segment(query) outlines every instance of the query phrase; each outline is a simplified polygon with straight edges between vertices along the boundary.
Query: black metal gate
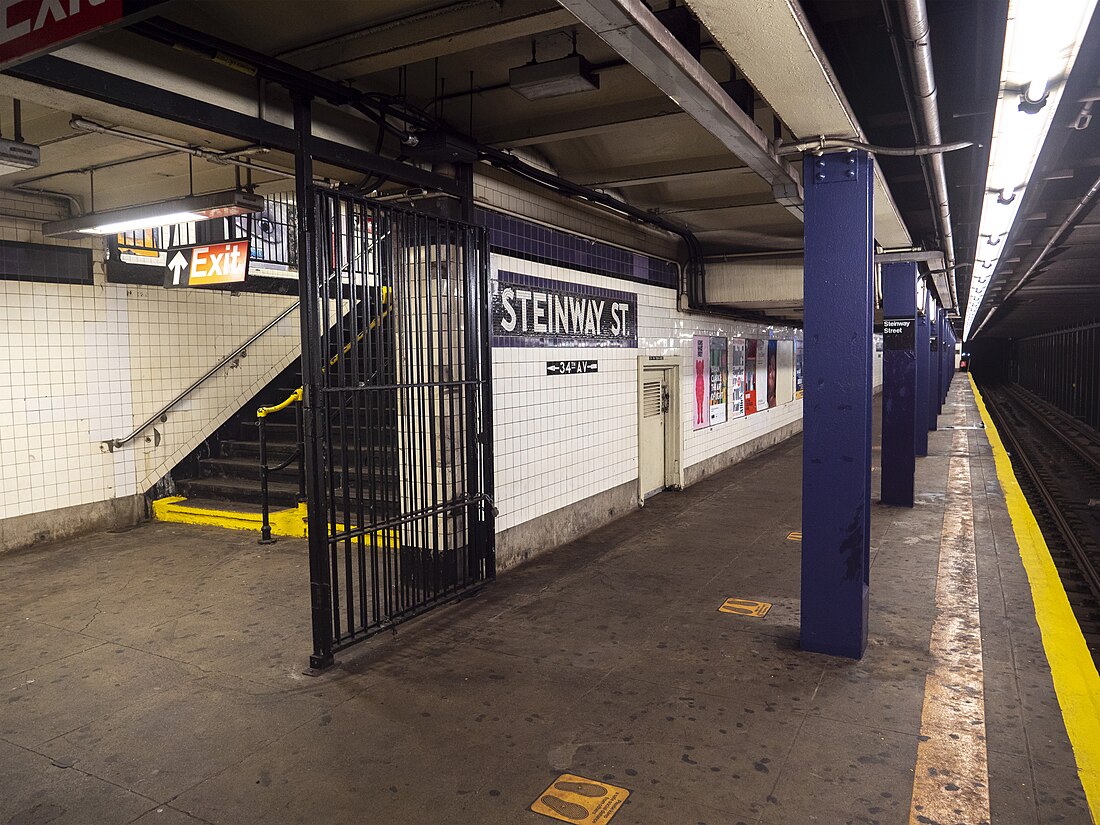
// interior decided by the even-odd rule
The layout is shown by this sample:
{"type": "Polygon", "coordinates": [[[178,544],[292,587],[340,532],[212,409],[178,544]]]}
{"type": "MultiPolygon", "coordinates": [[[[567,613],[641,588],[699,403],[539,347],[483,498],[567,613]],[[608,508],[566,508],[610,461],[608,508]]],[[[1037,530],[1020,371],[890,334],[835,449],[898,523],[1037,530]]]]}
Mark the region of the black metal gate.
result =
{"type": "Polygon", "coordinates": [[[303,360],[306,465],[314,645],[313,667],[331,665],[333,652],[451,599],[495,575],[494,518],[492,499],[491,378],[488,333],[488,243],[483,228],[407,211],[319,188],[310,188],[313,232],[305,239],[313,266],[301,267],[304,324],[311,327],[303,360]]]}

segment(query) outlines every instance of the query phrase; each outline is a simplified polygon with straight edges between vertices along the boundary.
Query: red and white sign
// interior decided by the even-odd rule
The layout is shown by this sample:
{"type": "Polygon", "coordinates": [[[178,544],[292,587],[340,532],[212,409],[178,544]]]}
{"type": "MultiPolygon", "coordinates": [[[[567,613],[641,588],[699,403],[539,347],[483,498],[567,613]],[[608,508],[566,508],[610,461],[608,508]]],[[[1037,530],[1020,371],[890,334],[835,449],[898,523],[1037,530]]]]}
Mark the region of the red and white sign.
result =
{"type": "Polygon", "coordinates": [[[106,27],[114,27],[134,22],[163,0],[0,0],[0,70],[44,53],[60,48],[106,27]]]}
{"type": "Polygon", "coordinates": [[[165,286],[169,288],[201,287],[245,282],[247,276],[249,259],[249,243],[246,239],[207,245],[168,249],[167,256],[165,286]]]}

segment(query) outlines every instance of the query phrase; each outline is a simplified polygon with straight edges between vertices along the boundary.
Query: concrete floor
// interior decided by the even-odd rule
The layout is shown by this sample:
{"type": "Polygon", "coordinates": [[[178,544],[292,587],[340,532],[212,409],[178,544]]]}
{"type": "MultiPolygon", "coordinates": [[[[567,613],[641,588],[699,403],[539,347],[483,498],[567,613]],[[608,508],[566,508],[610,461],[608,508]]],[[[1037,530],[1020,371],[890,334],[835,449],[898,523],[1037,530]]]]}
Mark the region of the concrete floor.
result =
{"type": "MultiPolygon", "coordinates": [[[[632,794],[613,822],[664,824],[908,823],[920,726],[952,430],[940,430],[918,466],[918,505],[910,512],[874,505],[871,640],[863,662],[843,661],[798,651],[799,544],[786,536],[800,527],[800,441],[799,437],[680,493],[662,494],[643,510],[504,576],[477,597],[443,609],[341,655],[337,668],[317,679],[302,675],[310,647],[305,543],[289,539],[261,549],[250,534],[155,523],[0,557],[0,823],[224,823],[228,825],[303,823],[550,823],[526,808],[565,771],[627,787],[632,794]],[[733,617],[716,610],[730,596],[775,603],[764,618],[733,617]]],[[[981,604],[992,823],[1089,823],[985,434],[968,430],[981,604]]],[[[969,391],[957,383],[953,400],[977,423],[969,391]]]]}

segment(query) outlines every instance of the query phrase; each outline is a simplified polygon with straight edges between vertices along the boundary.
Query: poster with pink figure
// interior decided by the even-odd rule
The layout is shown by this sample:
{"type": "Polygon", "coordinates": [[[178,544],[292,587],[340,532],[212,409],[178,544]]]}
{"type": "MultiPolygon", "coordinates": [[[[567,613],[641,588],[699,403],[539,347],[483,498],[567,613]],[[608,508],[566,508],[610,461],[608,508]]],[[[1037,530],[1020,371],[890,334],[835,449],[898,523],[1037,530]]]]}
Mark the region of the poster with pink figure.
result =
{"type": "Polygon", "coordinates": [[[697,430],[709,426],[709,338],[705,336],[694,336],[692,340],[692,349],[694,365],[694,400],[693,429],[697,430]]]}
{"type": "Polygon", "coordinates": [[[728,338],[721,336],[693,336],[692,344],[695,384],[695,399],[693,421],[693,429],[697,430],[727,421],[729,381],[728,350],[728,338]]]}

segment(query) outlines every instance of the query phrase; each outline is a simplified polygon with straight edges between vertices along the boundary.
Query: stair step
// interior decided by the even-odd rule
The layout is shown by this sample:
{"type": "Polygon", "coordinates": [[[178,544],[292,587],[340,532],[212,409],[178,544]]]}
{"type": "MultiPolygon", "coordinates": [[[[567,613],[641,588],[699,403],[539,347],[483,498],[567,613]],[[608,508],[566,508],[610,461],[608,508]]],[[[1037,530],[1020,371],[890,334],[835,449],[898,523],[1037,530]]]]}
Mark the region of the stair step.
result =
{"type": "MultiPolygon", "coordinates": [[[[259,481],[250,482],[246,480],[231,478],[218,477],[178,480],[177,487],[188,500],[200,498],[232,503],[246,503],[259,504],[261,500],[259,481]]],[[[298,484],[289,482],[271,481],[268,486],[270,508],[275,509],[282,509],[295,506],[298,498],[298,484]]]]}
{"type": "MultiPolygon", "coordinates": [[[[259,442],[254,440],[228,439],[220,442],[223,458],[242,458],[250,460],[258,468],[259,448],[259,442]]],[[[268,440],[268,457],[270,463],[277,463],[289,457],[297,448],[296,442],[290,441],[281,441],[275,442],[268,440]]],[[[359,452],[363,455],[364,462],[368,462],[370,455],[387,455],[392,449],[392,445],[384,445],[376,444],[372,447],[365,443],[361,443],[359,452]]],[[[353,460],[355,452],[354,443],[348,443],[349,461],[353,460]]]]}
{"type": "MultiPolygon", "coordinates": [[[[189,498],[204,498],[230,502],[240,502],[259,503],[261,499],[259,481],[228,477],[208,477],[204,478],[177,480],[177,487],[183,495],[189,498]]],[[[297,503],[298,495],[298,483],[269,479],[269,502],[272,509],[290,507],[297,503]]],[[[391,485],[391,489],[376,489],[374,499],[364,497],[365,506],[369,508],[371,501],[382,507],[391,507],[398,499],[398,492],[391,485]]],[[[341,503],[343,489],[337,488],[337,505],[341,503]]],[[[353,501],[358,502],[358,498],[354,498],[354,491],[352,491],[353,501]]]]}
{"type": "MultiPolygon", "coordinates": [[[[261,473],[257,457],[217,457],[199,460],[199,465],[207,476],[240,478],[250,480],[259,479],[261,473]]],[[[269,473],[269,479],[292,477],[296,479],[298,472],[298,462],[294,461],[283,469],[269,473]]],[[[387,468],[377,468],[375,472],[375,483],[382,483],[379,478],[389,478],[391,482],[397,478],[396,466],[387,468]]],[[[349,470],[353,476],[357,469],[354,462],[354,453],[349,451],[348,460],[349,470]]],[[[269,461],[274,465],[286,459],[269,456],[269,461]]],[[[342,468],[337,466],[335,471],[338,482],[342,479],[342,468]]],[[[365,461],[363,473],[369,478],[370,466],[365,461]]]]}

